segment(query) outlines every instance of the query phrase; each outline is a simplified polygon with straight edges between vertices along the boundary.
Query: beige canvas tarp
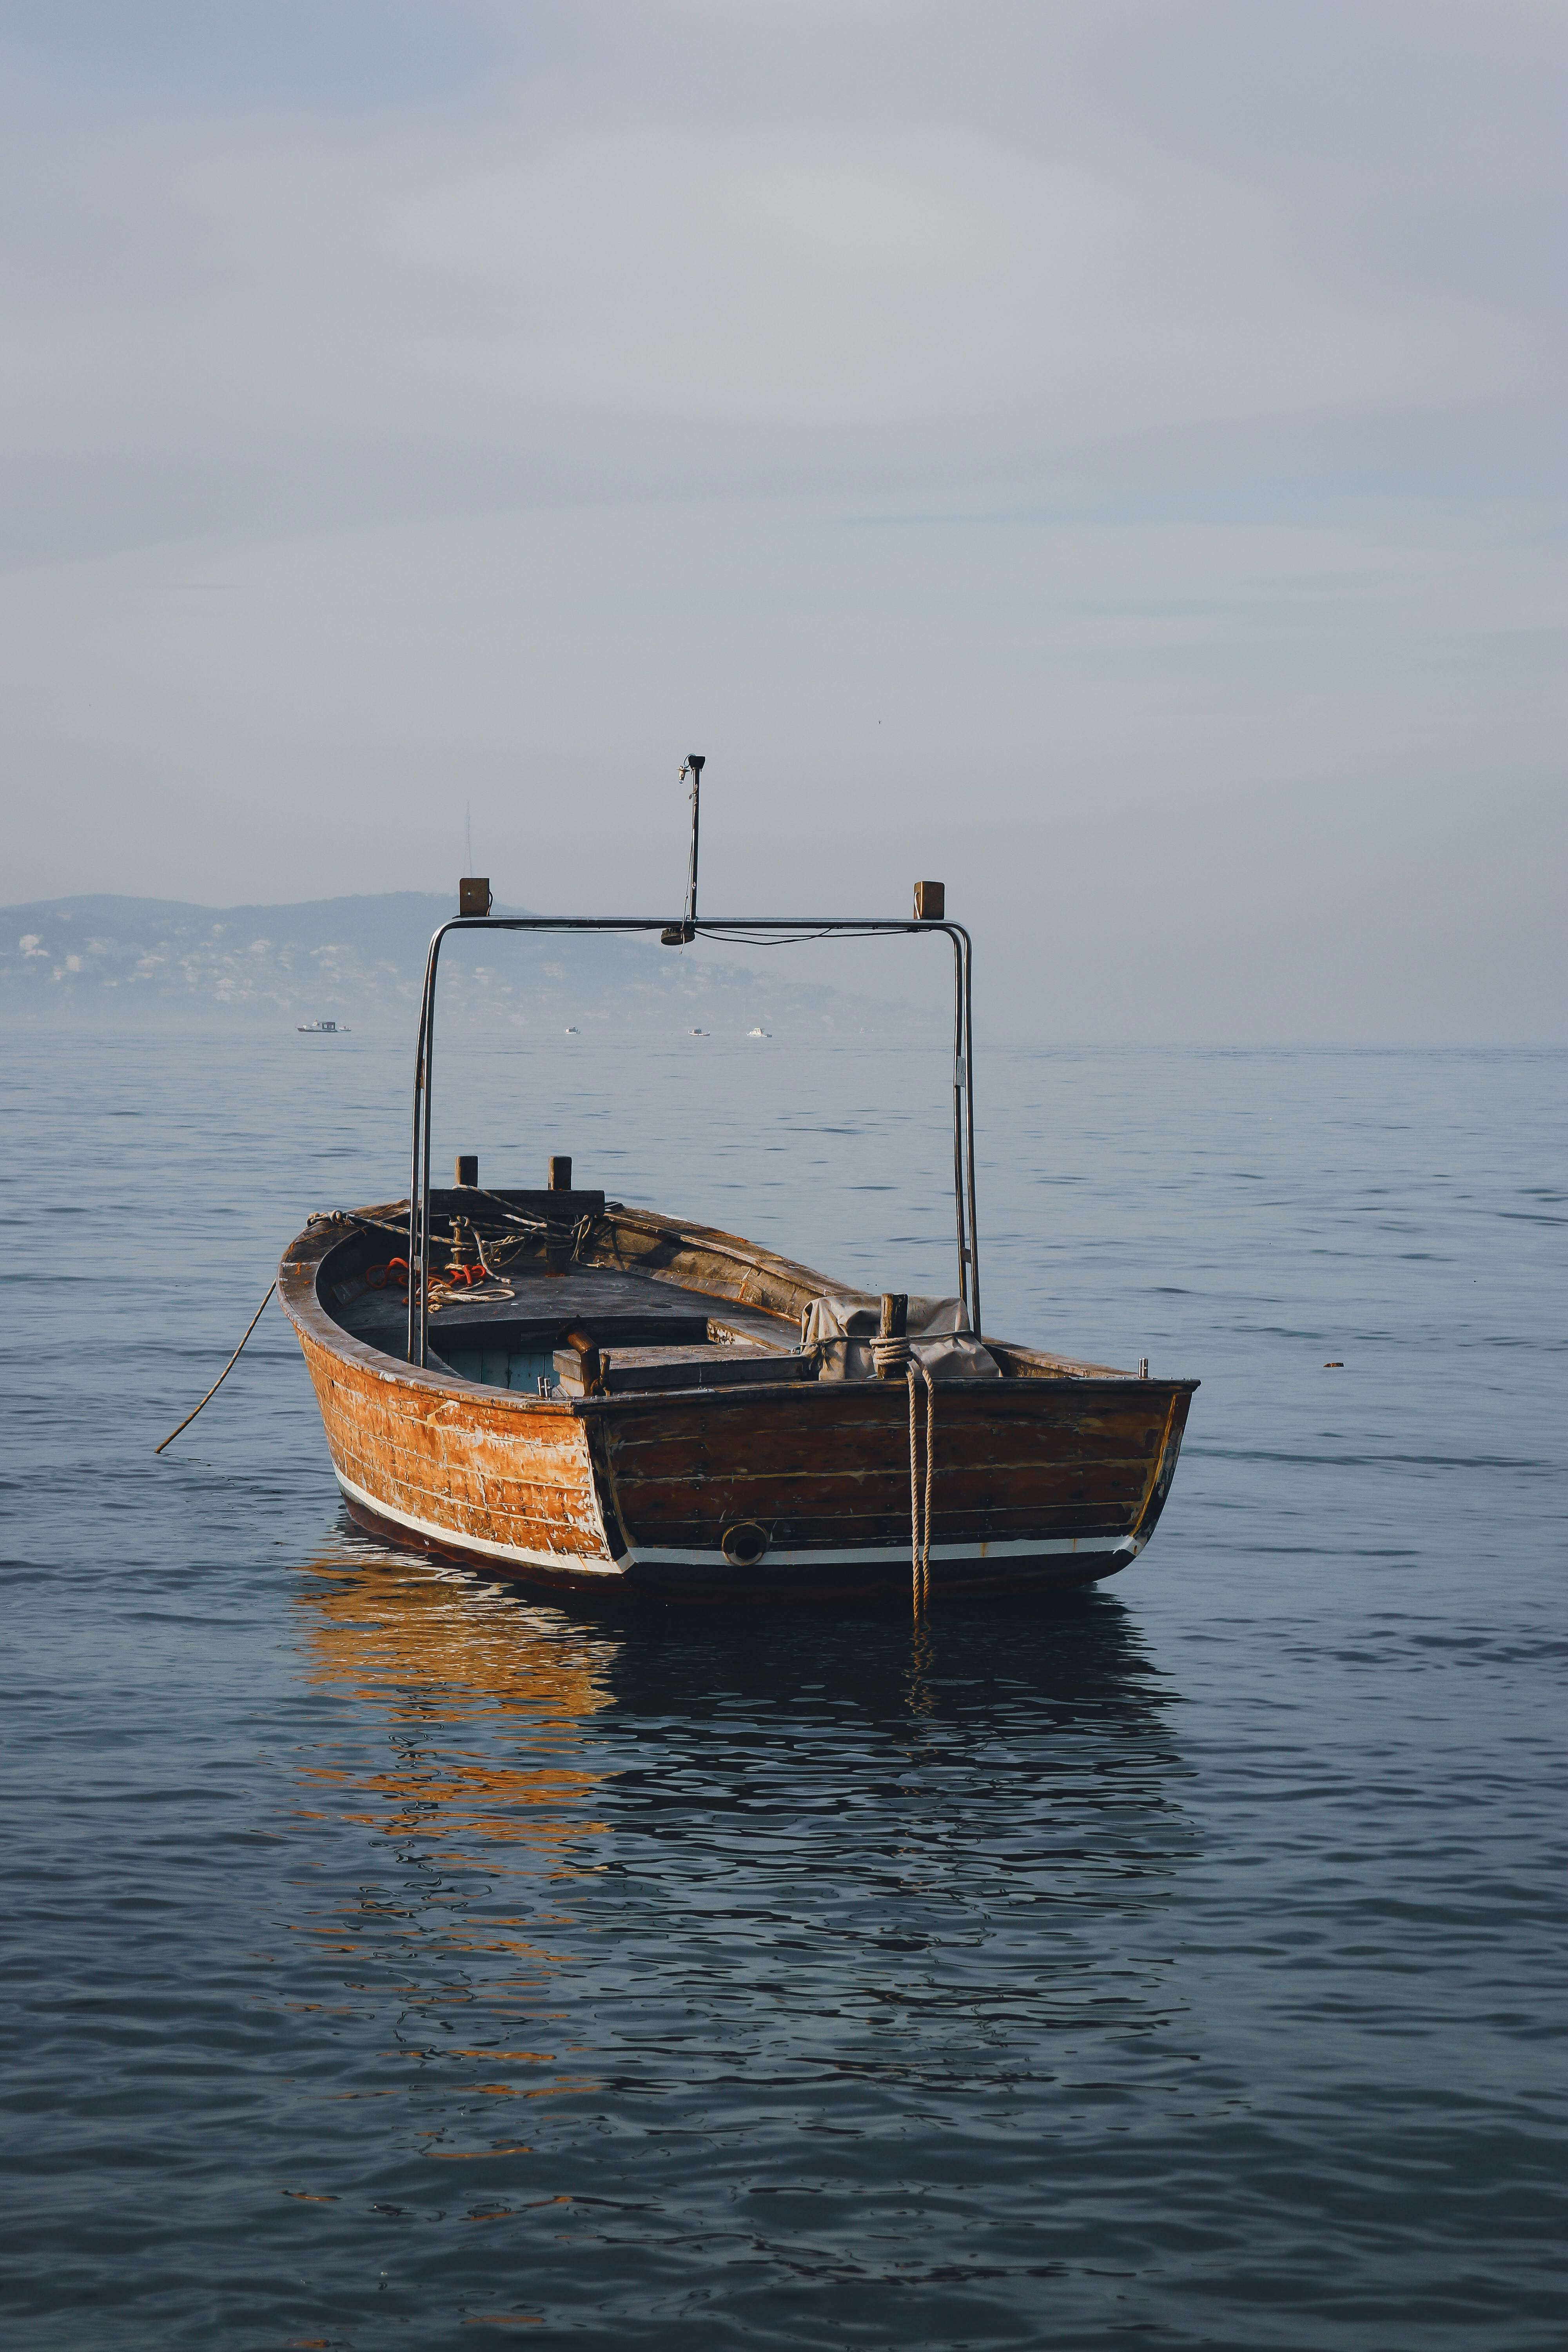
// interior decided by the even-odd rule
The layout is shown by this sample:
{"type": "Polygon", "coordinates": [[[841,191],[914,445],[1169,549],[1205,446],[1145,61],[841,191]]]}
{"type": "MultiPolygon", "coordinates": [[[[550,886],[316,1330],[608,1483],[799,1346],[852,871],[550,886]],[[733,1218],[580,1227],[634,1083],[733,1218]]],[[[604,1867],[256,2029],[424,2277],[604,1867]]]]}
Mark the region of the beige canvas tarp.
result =
{"type": "MultiPolygon", "coordinates": [[[[871,1344],[880,1326],[880,1297],[866,1294],[843,1294],[816,1298],[803,1318],[803,1347],[818,1354],[818,1377],[823,1380],[868,1380],[876,1377],[871,1344]]],[[[966,1310],[958,1299],[910,1297],[908,1301],[907,1329],[911,1353],[937,1381],[1001,1377],[998,1366],[984,1347],[970,1333],[966,1310]]]]}

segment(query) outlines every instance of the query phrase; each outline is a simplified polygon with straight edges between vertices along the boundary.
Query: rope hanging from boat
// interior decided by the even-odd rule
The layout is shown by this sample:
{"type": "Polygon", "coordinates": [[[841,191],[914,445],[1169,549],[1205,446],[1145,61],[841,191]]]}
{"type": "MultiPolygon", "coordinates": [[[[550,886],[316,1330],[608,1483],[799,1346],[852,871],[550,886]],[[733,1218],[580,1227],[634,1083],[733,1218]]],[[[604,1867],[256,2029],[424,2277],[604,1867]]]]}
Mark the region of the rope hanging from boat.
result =
{"type": "Polygon", "coordinates": [[[870,1342],[874,1364],[879,1379],[895,1379],[901,1369],[908,1383],[911,1516],[911,1574],[913,1608],[917,1616],[923,1612],[930,1595],[929,1568],[934,1457],[935,1384],[929,1368],[914,1353],[905,1332],[884,1333],[870,1342]],[[918,1380],[923,1380],[926,1391],[926,1470],[923,1500],[921,1493],[918,1435],[918,1380]]]}
{"type": "MultiPolygon", "coordinates": [[[[271,1283],[238,1345],[217,1379],[198,1404],[153,1451],[160,1455],[194,1421],[226,1379],[252,1335],[276,1289],[276,1281],[271,1283]]],[[[340,1210],[310,1214],[307,1224],[349,1224],[364,1232],[403,1238],[405,1230],[356,1212],[340,1210]]],[[[546,1219],[528,1217],[509,1210],[504,1202],[493,1202],[505,1222],[526,1229],[500,1247],[512,1252],[523,1246],[525,1239],[556,1231],[546,1219]]],[[[488,1264],[478,1231],[470,1228],[479,1258],[479,1266],[459,1268],[438,1286],[442,1294],[454,1279],[467,1286],[496,1276],[500,1268],[488,1264]]],[[[566,1230],[571,1235],[571,1262],[576,1262],[594,1219],[585,1215],[566,1230]]],[[[387,1278],[396,1265],[407,1270],[405,1261],[397,1257],[385,1266],[370,1269],[387,1278]]],[[[437,1277],[430,1276],[432,1286],[437,1286],[437,1277]]],[[[480,1193],[482,1199],[494,1200],[492,1195],[480,1193]]]]}
{"type": "Polygon", "coordinates": [[[269,1286],[245,1334],[218,1379],[190,1414],[153,1450],[159,1455],[194,1420],[226,1378],[256,1328],[277,1286],[275,1279],[269,1286]]]}
{"type": "Polygon", "coordinates": [[[934,1445],[935,1385],[929,1368],[915,1359],[908,1368],[910,1411],[912,1582],[915,1614],[922,1613],[930,1596],[930,1558],[934,1445]],[[926,1391],[926,1478],[922,1509],[919,1491],[917,1437],[918,1409],[917,1371],[924,1382],[926,1391]]]}

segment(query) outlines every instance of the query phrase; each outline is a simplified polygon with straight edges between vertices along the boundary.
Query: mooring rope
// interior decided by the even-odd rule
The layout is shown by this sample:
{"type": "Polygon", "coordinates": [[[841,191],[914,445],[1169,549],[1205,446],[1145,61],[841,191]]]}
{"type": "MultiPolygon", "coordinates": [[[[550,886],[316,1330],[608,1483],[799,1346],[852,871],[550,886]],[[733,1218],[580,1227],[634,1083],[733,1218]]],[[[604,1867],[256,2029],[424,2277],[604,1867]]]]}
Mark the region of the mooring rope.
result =
{"type": "Polygon", "coordinates": [[[934,1452],[934,1416],[935,1385],[930,1370],[912,1349],[905,1334],[875,1337],[870,1343],[874,1365],[879,1378],[892,1379],[902,1370],[908,1382],[911,1515],[911,1576],[913,1606],[918,1616],[930,1598],[929,1569],[934,1452]],[[926,1473],[923,1506],[920,1487],[918,1444],[918,1379],[924,1381],[927,1396],[926,1473]]]}
{"type": "Polygon", "coordinates": [[[930,1595],[930,1558],[934,1447],[935,1384],[929,1368],[916,1357],[907,1368],[910,1402],[912,1581],[914,1608],[917,1615],[923,1612],[930,1595]],[[927,1396],[926,1450],[926,1478],[922,1510],[919,1491],[917,1441],[917,1372],[924,1381],[927,1396]]]}
{"type": "Polygon", "coordinates": [[[218,1379],[190,1414],[153,1450],[159,1455],[194,1420],[226,1378],[256,1328],[277,1286],[275,1279],[269,1286],[245,1334],[218,1379]]]}

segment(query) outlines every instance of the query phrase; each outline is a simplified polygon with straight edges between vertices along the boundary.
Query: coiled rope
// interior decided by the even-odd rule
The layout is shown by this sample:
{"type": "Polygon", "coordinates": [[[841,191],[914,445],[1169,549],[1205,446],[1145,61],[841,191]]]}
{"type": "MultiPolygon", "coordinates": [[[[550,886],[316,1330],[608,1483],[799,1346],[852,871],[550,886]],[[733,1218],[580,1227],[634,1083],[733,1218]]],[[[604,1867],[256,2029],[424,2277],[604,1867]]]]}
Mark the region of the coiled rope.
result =
{"type": "MultiPolygon", "coordinates": [[[[455,1288],[472,1286],[488,1280],[497,1285],[496,1297],[511,1299],[516,1294],[503,1286],[512,1260],[527,1247],[543,1241],[548,1255],[552,1245],[569,1253],[566,1264],[579,1264],[596,1220],[587,1212],[570,1225],[556,1224],[547,1218],[514,1211],[498,1197],[478,1187],[462,1188],[492,1210],[491,1223],[500,1221],[517,1231],[485,1235],[471,1214],[454,1217],[454,1245],[461,1223],[476,1254],[476,1264],[449,1265],[444,1274],[427,1271],[426,1280],[431,1312],[438,1312],[455,1288]]],[[[349,1210],[311,1213],[308,1225],[349,1225],[368,1234],[387,1234],[405,1241],[406,1222],[395,1224],[349,1210]]],[[[396,1255],[384,1263],[361,1269],[368,1288],[384,1288],[400,1274],[406,1291],[410,1271],[406,1258],[396,1255]]]]}

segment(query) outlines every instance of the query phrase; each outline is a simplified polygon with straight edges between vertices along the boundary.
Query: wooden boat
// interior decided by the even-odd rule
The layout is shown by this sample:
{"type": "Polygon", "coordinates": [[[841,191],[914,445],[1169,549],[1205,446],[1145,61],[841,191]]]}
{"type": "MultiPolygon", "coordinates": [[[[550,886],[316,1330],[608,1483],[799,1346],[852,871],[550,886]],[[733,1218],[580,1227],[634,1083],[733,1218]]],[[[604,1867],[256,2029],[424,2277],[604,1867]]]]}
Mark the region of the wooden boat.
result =
{"type": "Polygon", "coordinates": [[[313,1218],[284,1254],[278,1286],[313,1380],[334,1469],[351,1514],[376,1535],[551,1592],[767,1606],[1034,1593],[1097,1581],[1123,1569],[1148,1543],[1169,1493],[1194,1381],[1135,1374],[980,1334],[968,934],[944,919],[936,885],[922,885],[910,922],[695,922],[695,861],[684,921],[460,918],[432,941],[416,1054],[413,1169],[407,1200],[313,1218]],[[747,1240],[572,1186],[570,1160],[553,1160],[546,1189],[487,1191],[466,1159],[452,1188],[429,1184],[436,966],[447,929],[486,929],[656,930],[673,944],[694,935],[941,932],[952,939],[955,962],[954,1124],[959,1285],[946,1324],[985,1376],[943,1377],[943,1343],[900,1338],[901,1301],[882,1301],[884,1377],[832,1377],[832,1343],[804,1343],[813,1307],[847,1296],[842,1284],[747,1240]]]}

